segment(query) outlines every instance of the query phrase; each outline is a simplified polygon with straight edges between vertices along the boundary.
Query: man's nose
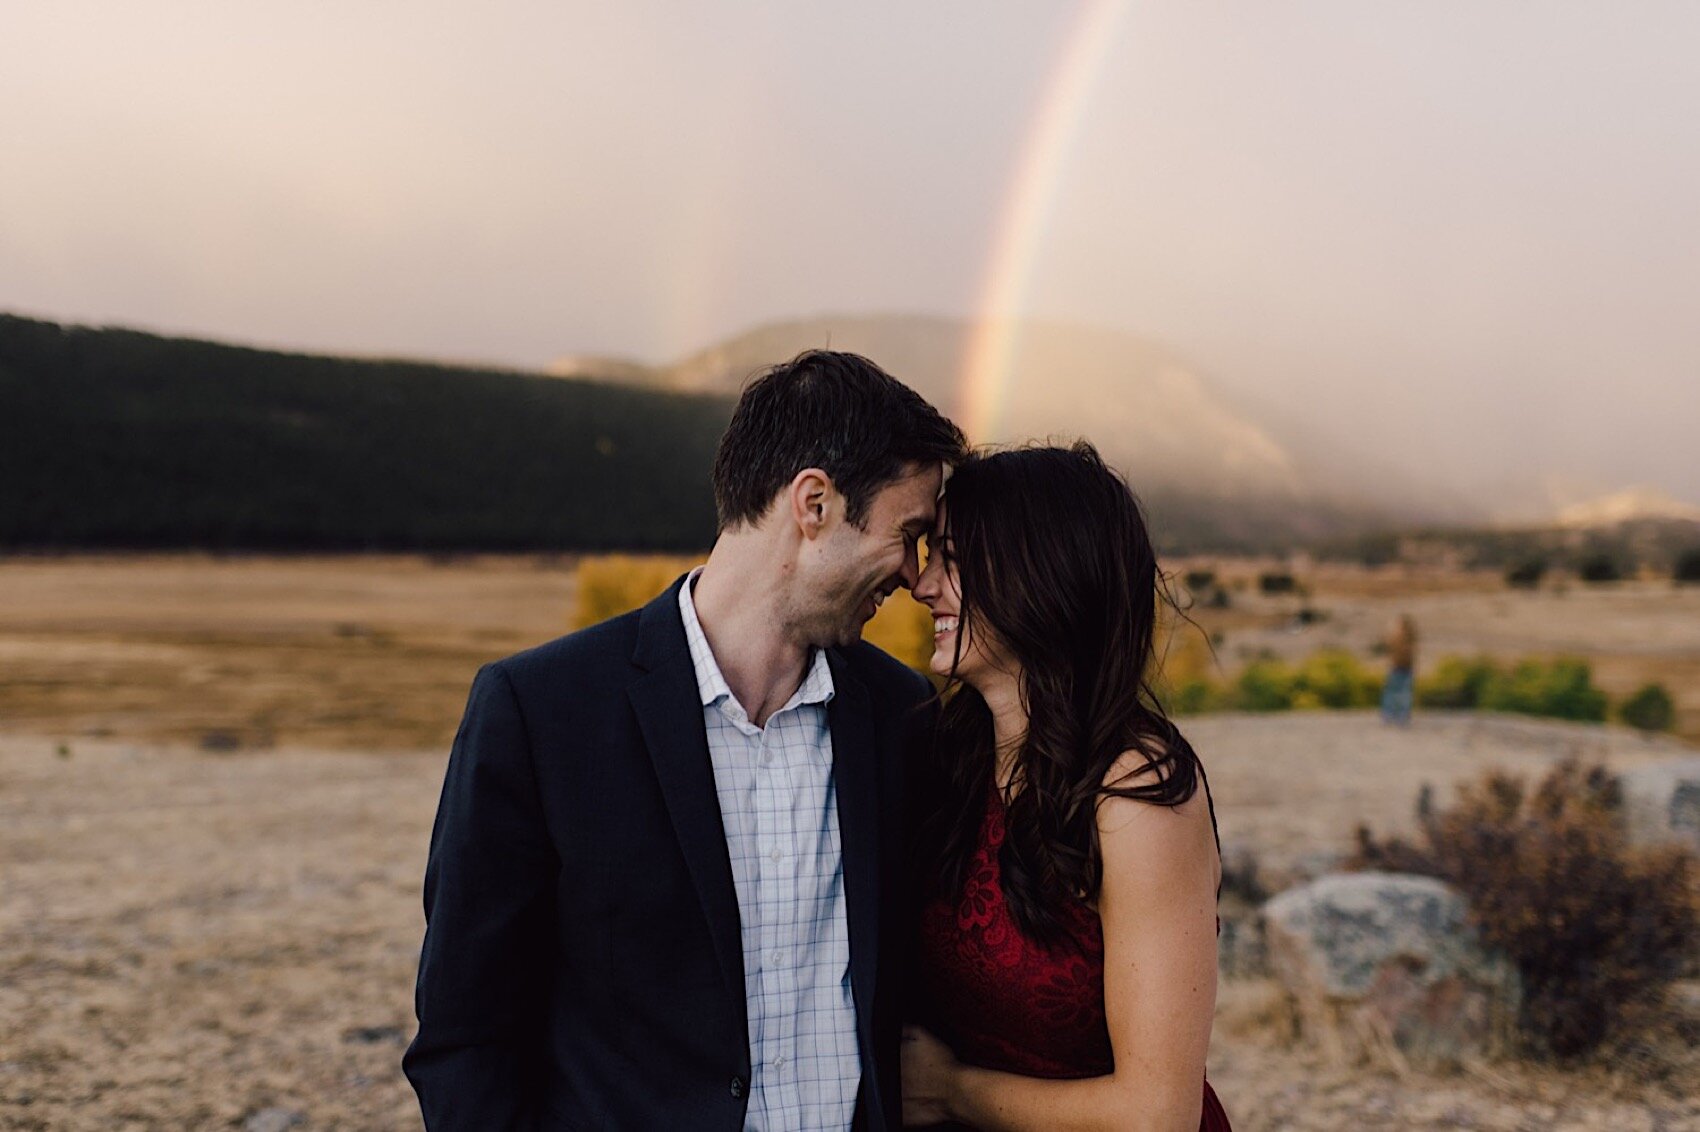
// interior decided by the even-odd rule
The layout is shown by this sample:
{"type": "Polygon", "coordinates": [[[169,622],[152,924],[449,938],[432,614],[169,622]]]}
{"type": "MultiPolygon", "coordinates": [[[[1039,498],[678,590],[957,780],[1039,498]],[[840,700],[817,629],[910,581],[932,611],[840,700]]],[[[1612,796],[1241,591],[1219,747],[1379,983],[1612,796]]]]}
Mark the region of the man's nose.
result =
{"type": "Polygon", "coordinates": [[[904,587],[913,593],[920,580],[920,572],[918,552],[913,546],[906,549],[903,564],[899,573],[899,577],[904,587]]]}

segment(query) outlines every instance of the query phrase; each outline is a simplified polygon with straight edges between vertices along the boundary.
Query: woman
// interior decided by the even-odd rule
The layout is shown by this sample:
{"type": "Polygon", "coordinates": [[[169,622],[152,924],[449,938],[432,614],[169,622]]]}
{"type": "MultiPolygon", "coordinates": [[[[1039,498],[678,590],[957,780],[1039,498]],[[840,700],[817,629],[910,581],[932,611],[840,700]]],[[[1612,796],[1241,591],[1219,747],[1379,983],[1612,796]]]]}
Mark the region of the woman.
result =
{"type": "Polygon", "coordinates": [[[1384,722],[1409,726],[1414,696],[1414,664],[1417,635],[1414,621],[1409,614],[1400,614],[1391,625],[1384,639],[1389,658],[1389,673],[1383,688],[1380,711],[1384,722]]]}
{"type": "Polygon", "coordinates": [[[903,1064],[905,1119],[910,1124],[957,1122],[981,1129],[1228,1129],[1227,1117],[1203,1076],[1216,988],[1215,902],[1220,874],[1213,816],[1199,760],[1153,699],[1149,685],[1158,580],[1154,556],[1136,500],[1089,444],[1067,448],[1031,448],[976,458],[953,474],[915,595],[935,616],[933,671],[950,679],[932,757],[921,772],[914,826],[922,879],[913,967],[916,1025],[906,1031],[903,1064]]]}

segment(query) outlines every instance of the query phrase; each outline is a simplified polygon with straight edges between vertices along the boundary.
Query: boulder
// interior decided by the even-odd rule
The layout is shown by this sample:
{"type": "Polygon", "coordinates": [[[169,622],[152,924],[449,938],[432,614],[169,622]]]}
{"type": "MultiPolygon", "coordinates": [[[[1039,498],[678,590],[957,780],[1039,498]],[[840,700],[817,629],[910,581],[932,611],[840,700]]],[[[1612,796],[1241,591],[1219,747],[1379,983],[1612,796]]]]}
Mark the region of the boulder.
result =
{"type": "Polygon", "coordinates": [[[1325,876],[1275,897],[1264,906],[1264,939],[1271,971],[1290,995],[1301,1032],[1339,1060],[1370,1059],[1402,1068],[1409,1063],[1439,1068],[1509,1051],[1520,995],[1515,968],[1502,956],[1485,951],[1469,921],[1467,903],[1455,889],[1432,877],[1366,872],[1325,876]]]}
{"type": "Polygon", "coordinates": [[[1646,846],[1676,843],[1700,852],[1700,755],[1652,763],[1621,772],[1619,776],[1626,833],[1632,844],[1646,846]]]}

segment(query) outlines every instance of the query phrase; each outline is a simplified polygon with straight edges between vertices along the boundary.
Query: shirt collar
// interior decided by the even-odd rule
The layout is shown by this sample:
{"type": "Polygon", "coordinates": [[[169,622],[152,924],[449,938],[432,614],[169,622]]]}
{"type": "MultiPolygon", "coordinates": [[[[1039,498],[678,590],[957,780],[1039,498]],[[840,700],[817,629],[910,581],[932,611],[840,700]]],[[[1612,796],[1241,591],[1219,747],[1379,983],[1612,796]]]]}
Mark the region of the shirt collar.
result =
{"type": "MultiPolygon", "coordinates": [[[[679,604],[695,673],[701,706],[707,707],[723,699],[733,703],[737,702],[725,680],[704,633],[694,606],[693,588],[703,568],[699,566],[690,572],[680,590],[679,604]]],[[[835,689],[829,663],[824,650],[817,648],[812,651],[811,662],[803,680],[781,711],[805,704],[827,704],[835,696],[835,689]]]]}

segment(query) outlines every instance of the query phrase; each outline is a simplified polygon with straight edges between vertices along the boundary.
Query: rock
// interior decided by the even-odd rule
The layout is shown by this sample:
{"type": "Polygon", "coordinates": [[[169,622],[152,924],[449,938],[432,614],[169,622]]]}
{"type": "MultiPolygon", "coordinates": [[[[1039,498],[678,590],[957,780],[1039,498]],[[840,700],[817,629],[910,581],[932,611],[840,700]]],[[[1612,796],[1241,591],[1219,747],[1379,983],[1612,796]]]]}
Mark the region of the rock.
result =
{"type": "Polygon", "coordinates": [[[1366,872],[1328,875],[1275,897],[1263,910],[1269,967],[1291,996],[1301,1031],[1339,1060],[1372,1059],[1402,1067],[1408,1062],[1439,1068],[1508,1051],[1520,996],[1515,968],[1502,956],[1485,952],[1468,920],[1466,902],[1453,888],[1431,877],[1366,872]]]}
{"type": "Polygon", "coordinates": [[[1700,853],[1700,755],[1652,763],[1624,771],[1619,775],[1626,832],[1632,844],[1647,846],[1672,843],[1685,845],[1700,853]]]}
{"type": "Polygon", "coordinates": [[[244,1122],[244,1132],[285,1132],[306,1122],[306,1116],[302,1113],[275,1107],[257,1111],[249,1115],[244,1122]]]}

